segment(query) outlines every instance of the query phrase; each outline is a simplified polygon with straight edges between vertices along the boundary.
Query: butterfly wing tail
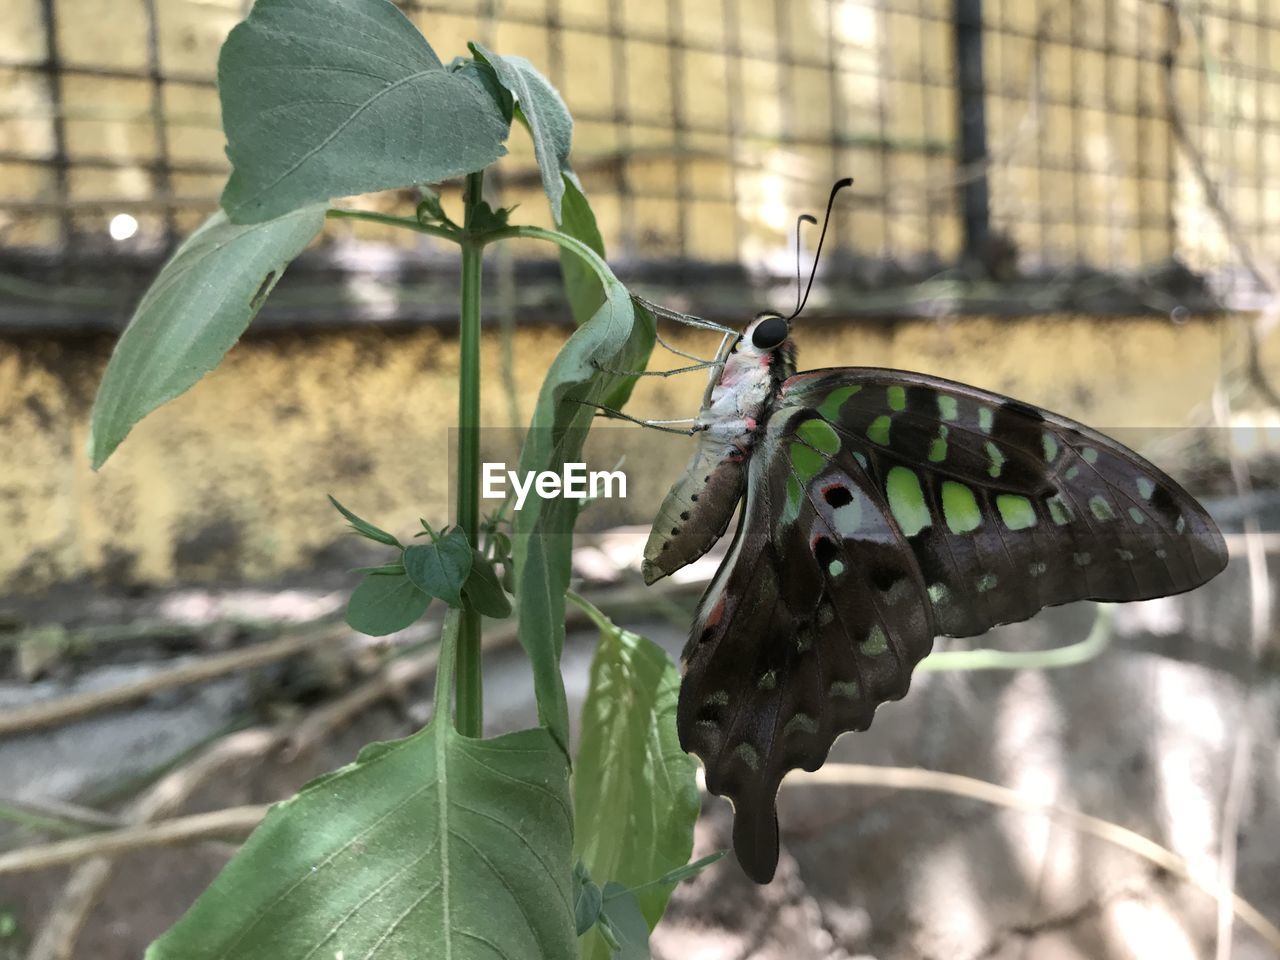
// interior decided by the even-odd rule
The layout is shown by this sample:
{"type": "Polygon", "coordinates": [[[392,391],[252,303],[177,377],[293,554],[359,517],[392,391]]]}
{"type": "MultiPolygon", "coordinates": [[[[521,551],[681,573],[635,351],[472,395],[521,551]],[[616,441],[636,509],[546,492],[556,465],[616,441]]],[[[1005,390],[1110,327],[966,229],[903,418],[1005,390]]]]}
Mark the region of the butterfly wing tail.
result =
{"type": "Polygon", "coordinates": [[[734,801],[733,845],[735,854],[744,872],[757,884],[767,884],[773,879],[779,858],[779,833],[776,809],[776,784],[774,789],[741,793],[734,801]]]}

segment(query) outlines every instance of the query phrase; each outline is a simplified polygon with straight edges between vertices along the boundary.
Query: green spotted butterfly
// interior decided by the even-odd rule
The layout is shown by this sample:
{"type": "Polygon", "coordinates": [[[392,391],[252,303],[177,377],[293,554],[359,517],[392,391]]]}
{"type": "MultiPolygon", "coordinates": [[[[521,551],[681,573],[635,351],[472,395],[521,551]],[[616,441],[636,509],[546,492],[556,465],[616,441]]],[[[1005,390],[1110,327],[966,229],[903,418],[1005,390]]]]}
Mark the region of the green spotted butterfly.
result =
{"type": "Polygon", "coordinates": [[[1186,592],[1213,578],[1228,562],[1224,540],[1208,513],[1172,479],[1125,446],[1064,417],[973,387],[918,373],[872,368],[834,368],[797,373],[789,318],[763,313],[725,350],[695,426],[697,445],[687,470],[665,499],[645,550],[644,575],[649,584],[699,558],[722,536],[740,502],[743,506],[731,547],[700,603],[685,652],[677,718],[681,745],[704,760],[708,789],[734,802],[734,851],[747,874],[759,884],[771,881],[778,859],[777,789],[789,769],[818,769],[839,733],[868,728],[878,704],[905,696],[914,666],[929,653],[935,635],[965,637],[1032,616],[1043,607],[1079,600],[1132,601],[1186,592]]]}

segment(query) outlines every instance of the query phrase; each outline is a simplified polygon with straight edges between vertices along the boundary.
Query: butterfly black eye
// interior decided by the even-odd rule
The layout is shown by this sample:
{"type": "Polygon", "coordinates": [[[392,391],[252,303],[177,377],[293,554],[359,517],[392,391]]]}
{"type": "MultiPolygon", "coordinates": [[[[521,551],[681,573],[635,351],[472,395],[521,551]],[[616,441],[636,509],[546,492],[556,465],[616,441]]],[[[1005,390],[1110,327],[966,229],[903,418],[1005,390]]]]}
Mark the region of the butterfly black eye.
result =
{"type": "Polygon", "coordinates": [[[770,350],[781,344],[787,337],[789,330],[787,322],[781,317],[774,316],[765,319],[758,323],[752,334],[752,344],[758,350],[770,350]]]}

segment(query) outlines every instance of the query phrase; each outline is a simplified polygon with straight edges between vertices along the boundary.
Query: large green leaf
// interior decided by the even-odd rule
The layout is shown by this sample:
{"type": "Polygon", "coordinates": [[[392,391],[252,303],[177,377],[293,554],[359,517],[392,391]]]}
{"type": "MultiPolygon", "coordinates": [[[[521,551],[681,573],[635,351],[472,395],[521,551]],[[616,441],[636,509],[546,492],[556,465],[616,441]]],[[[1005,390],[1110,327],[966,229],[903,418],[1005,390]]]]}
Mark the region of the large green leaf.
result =
{"type": "Polygon", "coordinates": [[[491,65],[499,81],[514,97],[532,138],[544,188],[557,223],[561,223],[561,206],[566,175],[570,174],[569,157],[572,135],[572,118],[562,98],[552,85],[527,59],[517,56],[502,56],[495,54],[476,43],[471,43],[471,52],[491,65]]]}
{"type": "Polygon", "coordinates": [[[91,415],[88,450],[94,469],[102,464],[139,420],[162,404],[183,393],[220,361],[246,328],[287,266],[319,231],[324,223],[324,208],[311,207],[262,223],[246,226],[231,224],[222,212],[216,213],[180,246],[147,291],[116,346],[105,373],[91,415]]]}
{"type": "Polygon", "coordinates": [[[446,69],[418,31],[389,0],[258,0],[248,18],[231,31],[219,57],[218,80],[229,154],[234,170],[221,199],[224,207],[236,222],[255,222],[334,197],[436,181],[482,169],[504,154],[509,125],[493,100],[475,81],[446,69]]]}
{"type": "MultiPolygon", "coordinates": [[[[608,297],[590,320],[578,328],[563,346],[545,377],[521,455],[519,471],[563,471],[564,463],[578,461],[595,410],[583,404],[603,402],[636,379],[605,371],[643,370],[654,341],[652,316],[635,312],[628,292],[599,259],[593,261],[608,297]]],[[[516,517],[514,550],[517,590],[520,602],[519,639],[531,659],[540,721],[567,750],[569,716],[558,662],[564,638],[565,592],[569,584],[571,536],[579,505],[574,499],[543,499],[532,493],[516,517]]]]}
{"type": "MultiPolygon", "coordinates": [[[[575,851],[592,877],[638,888],[635,894],[649,928],[660,920],[672,887],[651,882],[687,864],[693,845],[693,829],[700,807],[694,759],[680,748],[675,722],[680,676],[667,654],[653,642],[614,625],[596,610],[587,608],[601,630],[582,716],[582,734],[573,772],[573,791],[576,816],[575,851]]],[[[606,957],[601,940],[588,957],[606,957]]]]}
{"type": "MultiPolygon", "coordinates": [[[[309,783],[295,798],[275,806],[245,845],[188,913],[146,952],[148,960],[292,960],[342,957],[369,960],[536,958],[572,957],[576,941],[571,886],[572,826],[564,755],[544,729],[527,730],[484,741],[459,736],[445,711],[438,710],[430,726],[408,739],[368,746],[354,764],[309,783]]],[[[456,615],[445,630],[456,635],[456,615]]]]}
{"type": "MultiPolygon", "coordinates": [[[[593,316],[605,300],[604,289],[594,270],[582,258],[571,251],[560,249],[560,261],[565,291],[576,324],[581,325],[593,316]]],[[[586,244],[602,258],[605,254],[604,244],[592,209],[574,177],[567,174],[563,177],[564,191],[560,214],[560,230],[586,244]]]]}

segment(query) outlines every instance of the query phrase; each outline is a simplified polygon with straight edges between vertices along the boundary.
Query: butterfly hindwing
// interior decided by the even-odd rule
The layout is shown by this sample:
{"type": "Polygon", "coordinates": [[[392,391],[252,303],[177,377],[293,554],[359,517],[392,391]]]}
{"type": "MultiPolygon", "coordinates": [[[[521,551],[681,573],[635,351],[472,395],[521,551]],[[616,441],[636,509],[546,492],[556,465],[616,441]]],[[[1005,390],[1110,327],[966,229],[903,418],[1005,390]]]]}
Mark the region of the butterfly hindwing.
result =
{"type": "Polygon", "coordinates": [[[777,857],[776,793],[784,773],[793,768],[817,769],[840,732],[867,728],[879,703],[905,695],[913,667],[929,650],[935,631],[923,579],[913,555],[890,516],[883,493],[841,443],[835,430],[814,414],[797,410],[774,416],[752,456],[745,505],[729,555],[705,594],[685,653],[678,719],[682,747],[703,757],[709,790],[732,798],[735,808],[734,848],[745,870],[760,883],[774,873],[777,857]]]}
{"type": "Polygon", "coordinates": [[[685,655],[678,718],[682,747],[704,759],[708,789],[734,801],[734,848],[746,872],[760,883],[772,878],[778,854],[775,791],[790,768],[817,769],[840,732],[867,728],[879,703],[904,696],[914,667],[928,652],[935,634],[966,636],[1034,615],[1042,607],[1083,599],[1122,601],[1169,595],[1197,587],[1220,571],[1228,559],[1223,539],[1204,509],[1168,476],[1124,446],[1073,421],[975,388],[918,374],[864,367],[800,373],[784,382],[748,462],[746,497],[734,543],[701,603],[685,655]]]}
{"type": "Polygon", "coordinates": [[[1225,567],[1227,553],[1220,532],[1201,506],[1166,474],[1124,446],[1071,420],[976,388],[919,374],[868,368],[806,371],[783,384],[778,410],[815,410],[838,432],[843,446],[864,463],[921,566],[940,634],[974,636],[997,624],[1026,619],[1043,607],[1083,599],[1126,601],[1169,595],[1198,587],[1225,567]]]}

